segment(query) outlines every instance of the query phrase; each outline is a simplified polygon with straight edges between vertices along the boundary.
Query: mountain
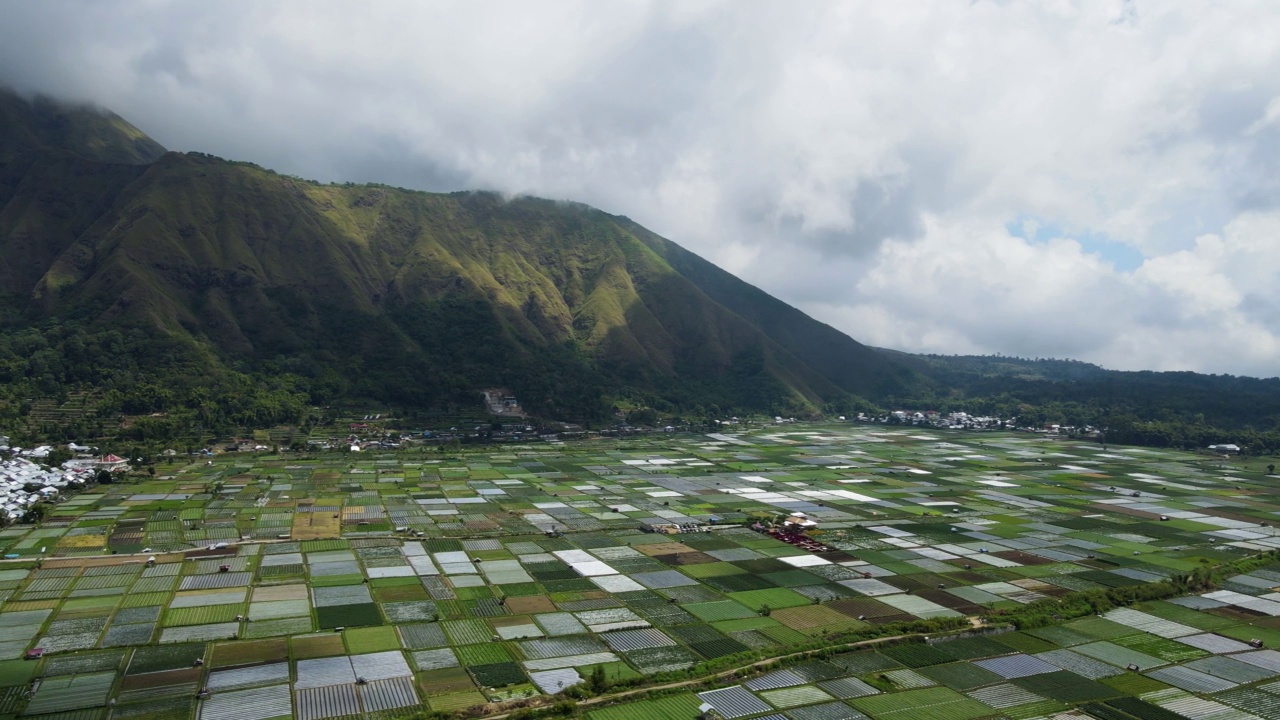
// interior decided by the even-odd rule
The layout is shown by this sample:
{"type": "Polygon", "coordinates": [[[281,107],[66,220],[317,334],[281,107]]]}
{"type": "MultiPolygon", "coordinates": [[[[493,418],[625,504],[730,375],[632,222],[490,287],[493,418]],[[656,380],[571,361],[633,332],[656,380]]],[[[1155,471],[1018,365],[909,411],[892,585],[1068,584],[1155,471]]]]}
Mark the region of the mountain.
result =
{"type": "Polygon", "coordinates": [[[1242,438],[1252,447],[1280,447],[1280,381],[1180,373],[1121,373],[1074,361],[918,355],[868,348],[629,220],[578,204],[477,192],[433,194],[375,185],[325,185],[198,153],[170,153],[117,115],[96,108],[0,92],[0,423],[14,427],[43,418],[46,434],[84,432],[53,409],[70,397],[101,416],[128,415],[134,437],[170,440],[207,431],[299,421],[314,404],[379,402],[412,411],[478,407],[479,388],[510,387],[528,409],[545,417],[596,420],[633,406],[686,414],[741,412],[814,414],[886,407],[966,411],[1073,425],[1106,425],[1113,440],[1186,447],[1242,438]]]}
{"type": "MultiPolygon", "coordinates": [[[[1187,436],[1213,429],[1213,442],[1240,440],[1242,432],[1268,433],[1267,446],[1280,448],[1280,378],[1258,378],[1188,372],[1118,371],[1079,361],[991,356],[914,355],[891,350],[877,350],[887,358],[933,381],[915,385],[906,394],[880,400],[906,407],[991,413],[1005,417],[1019,416],[1031,423],[1060,423],[1074,425],[1105,425],[1116,428],[1146,423],[1163,423],[1187,436]]],[[[1187,443],[1187,447],[1204,447],[1209,441],[1202,438],[1187,443]]],[[[1128,438],[1135,443],[1156,444],[1135,434],[1128,438]]]]}
{"type": "Polygon", "coordinates": [[[560,417],[600,417],[618,400],[682,411],[814,412],[827,405],[853,408],[862,397],[905,392],[920,376],[630,221],[582,205],[474,192],[434,194],[370,185],[323,185],[198,153],[168,153],[112,113],[8,95],[0,98],[0,296],[12,337],[47,348],[55,368],[30,368],[30,353],[10,342],[0,379],[53,387],[110,386],[121,409],[146,410],[201,402],[192,392],[230,373],[290,377],[289,390],[318,403],[367,398],[416,407],[473,402],[481,387],[508,386],[537,412],[560,417]],[[104,333],[128,340],[131,359],[119,356],[104,333]],[[76,365],[71,344],[97,358],[76,365]]]}
{"type": "Polygon", "coordinates": [[[108,111],[81,104],[66,103],[42,96],[27,99],[10,90],[0,87],[0,161],[9,162],[33,152],[68,155],[105,163],[142,165],[156,161],[166,149],[119,116],[108,111]]]}

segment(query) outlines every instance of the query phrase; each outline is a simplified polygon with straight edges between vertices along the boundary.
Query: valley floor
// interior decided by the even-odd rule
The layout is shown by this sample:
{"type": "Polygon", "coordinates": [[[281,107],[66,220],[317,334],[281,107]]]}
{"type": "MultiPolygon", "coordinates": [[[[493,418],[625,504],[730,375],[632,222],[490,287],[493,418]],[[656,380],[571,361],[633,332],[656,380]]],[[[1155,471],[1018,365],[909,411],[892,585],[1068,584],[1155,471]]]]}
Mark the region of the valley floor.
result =
{"type": "Polygon", "coordinates": [[[705,703],[722,718],[926,720],[1051,717],[1078,708],[1098,719],[1280,717],[1280,634],[1280,563],[1258,562],[1204,592],[1146,602],[1035,629],[974,628],[977,619],[1092,590],[1135,588],[1280,548],[1273,525],[1280,508],[1263,468],[1175,452],[1076,444],[1033,436],[798,425],[719,437],[676,435],[553,445],[507,446],[454,454],[228,455],[158,467],[155,479],[92,488],[53,507],[42,526],[0,529],[6,562],[0,564],[0,716],[157,718],[392,717],[484,707],[500,715],[582,686],[598,696],[565,711],[599,720],[694,717],[705,703]],[[807,543],[750,529],[796,513],[816,523],[807,543]],[[852,643],[909,627],[913,642],[852,643]],[[670,535],[643,531],[664,526],[698,531],[670,535]],[[644,693],[620,695],[641,682],[644,693]]]}

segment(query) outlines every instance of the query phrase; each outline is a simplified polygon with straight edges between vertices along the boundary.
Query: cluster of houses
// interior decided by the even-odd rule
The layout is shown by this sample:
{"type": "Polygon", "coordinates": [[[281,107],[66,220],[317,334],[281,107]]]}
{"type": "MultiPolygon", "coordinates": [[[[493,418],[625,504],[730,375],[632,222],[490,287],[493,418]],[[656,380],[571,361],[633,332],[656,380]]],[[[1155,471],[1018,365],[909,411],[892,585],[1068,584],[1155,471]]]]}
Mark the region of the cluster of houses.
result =
{"type": "Polygon", "coordinates": [[[393,450],[430,443],[520,442],[547,441],[607,434],[618,435],[618,431],[589,433],[576,424],[558,423],[534,427],[523,422],[500,422],[461,428],[455,426],[447,429],[390,431],[368,423],[349,423],[347,436],[332,435],[325,439],[312,438],[306,441],[309,448],[315,450],[348,450],[352,452],[379,450],[393,450]]]}
{"type": "Polygon", "coordinates": [[[856,421],[862,422],[920,426],[948,429],[990,430],[1010,430],[1019,428],[1013,419],[1006,420],[998,417],[971,415],[963,411],[944,413],[933,411],[910,411],[898,410],[875,416],[860,412],[856,417],[856,421]]]}
{"type": "MultiPolygon", "coordinates": [[[[36,460],[47,458],[54,450],[53,446],[44,445],[31,448],[9,447],[9,437],[0,436],[0,451],[6,458],[0,460],[0,522],[13,522],[22,517],[30,507],[40,501],[57,498],[66,490],[83,487],[99,471],[121,472],[130,469],[127,461],[115,455],[79,457],[68,460],[60,467],[54,468],[39,464],[36,460]]],[[[82,455],[93,449],[71,443],[67,448],[82,455]]]]}
{"type": "Polygon", "coordinates": [[[66,469],[49,469],[21,456],[6,460],[0,460],[0,513],[6,521],[13,522],[22,517],[30,507],[39,501],[60,495],[64,489],[82,486],[89,478],[90,470],[66,469]]]}
{"type": "MultiPolygon", "coordinates": [[[[234,439],[223,448],[224,452],[262,452],[271,449],[268,445],[259,442],[253,439],[234,439]]],[[[203,448],[199,454],[211,455],[212,451],[203,448]]]]}
{"type": "MultiPolygon", "coordinates": [[[[1016,418],[1007,419],[991,416],[975,416],[962,411],[946,413],[934,411],[907,411],[899,410],[878,415],[858,414],[853,420],[859,422],[917,426],[959,430],[1017,430],[1052,435],[1092,438],[1099,438],[1100,430],[1092,426],[1074,426],[1055,424],[1047,424],[1040,426],[1030,426],[1019,424],[1016,418]]],[[[845,421],[843,415],[840,420],[845,421]]]]}

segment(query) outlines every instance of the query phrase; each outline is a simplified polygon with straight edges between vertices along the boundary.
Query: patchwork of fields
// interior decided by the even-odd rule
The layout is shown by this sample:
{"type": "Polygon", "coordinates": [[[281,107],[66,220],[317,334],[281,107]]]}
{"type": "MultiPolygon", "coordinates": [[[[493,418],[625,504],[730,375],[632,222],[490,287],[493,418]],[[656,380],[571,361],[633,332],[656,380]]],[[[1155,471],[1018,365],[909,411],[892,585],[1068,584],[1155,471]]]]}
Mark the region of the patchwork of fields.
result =
{"type": "MultiPolygon", "coordinates": [[[[779,654],[836,633],[919,619],[975,616],[1081,590],[1138,585],[1280,545],[1272,479],[1239,464],[1171,452],[1072,444],[1034,436],[906,431],[825,425],[724,437],[676,436],[564,445],[492,448],[455,455],[233,456],[161,468],[154,482],[99,487],[56,506],[43,526],[0,529],[0,545],[23,560],[0,565],[0,717],[310,719],[458,710],[489,701],[556,693],[583,681],[597,666],[615,680],[675,670],[750,650],[779,654]],[[746,523],[793,512],[807,513],[825,550],[815,553],[750,530],[746,523]],[[668,536],[641,532],[641,523],[712,524],[714,531],[668,536]],[[31,648],[43,648],[43,660],[21,660],[31,648]]],[[[726,718],[945,720],[1048,717],[1077,708],[1099,719],[1280,717],[1280,638],[1280,566],[1231,577],[1212,593],[1135,606],[1042,629],[850,653],[769,673],[738,685],[589,710],[592,720],[691,718],[705,702],[726,718]]]]}

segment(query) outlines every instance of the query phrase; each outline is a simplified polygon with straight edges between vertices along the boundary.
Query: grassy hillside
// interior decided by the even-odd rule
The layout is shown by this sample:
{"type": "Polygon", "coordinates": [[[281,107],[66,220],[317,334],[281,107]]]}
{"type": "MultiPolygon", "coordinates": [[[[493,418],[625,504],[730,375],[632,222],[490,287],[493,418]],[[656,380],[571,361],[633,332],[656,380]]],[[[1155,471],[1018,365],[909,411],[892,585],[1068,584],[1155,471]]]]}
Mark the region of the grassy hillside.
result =
{"type": "Polygon", "coordinates": [[[797,309],[752,286],[672,242],[627,221],[633,232],[683,276],[693,282],[714,301],[733,308],[734,312],[762,330],[809,366],[841,387],[855,393],[875,397],[919,386],[926,379],[899,362],[886,363],[876,350],[860,343],[834,328],[810,318],[797,309]]]}
{"type": "Polygon", "coordinates": [[[212,378],[223,372],[292,377],[288,385],[317,402],[364,397],[423,407],[470,402],[477,387],[511,386],[534,411],[562,417],[604,417],[613,401],[625,400],[677,411],[753,411],[804,413],[861,403],[857,396],[906,387],[915,375],[631,222],[582,205],[480,193],[431,194],[377,186],[321,185],[197,153],[160,155],[144,166],[118,160],[150,161],[150,142],[118,118],[86,109],[59,110],[5,98],[3,114],[12,131],[0,160],[0,292],[11,332],[63,326],[42,344],[58,361],[58,372],[39,373],[16,348],[10,350],[8,378],[74,388],[94,381],[64,367],[68,327],[79,346],[102,346],[101,331],[121,330],[155,340],[158,350],[133,352],[165,359],[176,371],[156,368],[145,398],[128,396],[124,406],[165,407],[152,388],[184,384],[185,372],[212,378]]]}
{"type": "Polygon", "coordinates": [[[9,162],[34,152],[50,152],[74,156],[99,162],[119,164],[148,164],[164,153],[165,149],[138,129],[114,113],[84,105],[63,103],[46,97],[24,98],[11,90],[0,87],[0,162],[9,162]]]}
{"type": "MultiPolygon", "coordinates": [[[[1099,423],[1195,445],[1205,443],[1204,427],[1268,432],[1280,425],[1280,381],[1174,373],[1116,373],[1079,362],[913,355],[870,349],[629,220],[577,204],[476,193],[433,194],[372,185],[323,185],[197,153],[169,153],[111,112],[0,93],[0,406],[0,422],[30,416],[33,405],[87,390],[103,413],[159,414],[205,428],[295,421],[309,404],[376,401],[416,410],[472,407],[481,387],[511,387],[528,409],[547,416],[593,420],[611,416],[614,404],[689,413],[755,412],[810,414],[882,405],[958,409],[1072,424],[1099,423]]],[[[154,433],[166,420],[137,426],[154,433]]]]}
{"type": "Polygon", "coordinates": [[[778,411],[812,408],[848,393],[742,316],[713,299],[637,237],[630,224],[584,206],[529,199],[507,200],[485,193],[429,194],[384,188],[323,186],[286,178],[255,167],[202,156],[168,154],[116,198],[116,206],[60,254],[33,288],[31,299],[49,312],[89,313],[102,322],[138,321],[171,334],[185,334],[230,356],[263,360],[284,356],[314,357],[349,377],[381,376],[366,392],[391,383],[395,374],[432,378],[434,394],[500,383],[523,389],[533,406],[555,406],[565,387],[535,377],[564,375],[571,385],[590,377],[601,390],[636,391],[669,402],[693,396],[701,403],[778,411]]]}

